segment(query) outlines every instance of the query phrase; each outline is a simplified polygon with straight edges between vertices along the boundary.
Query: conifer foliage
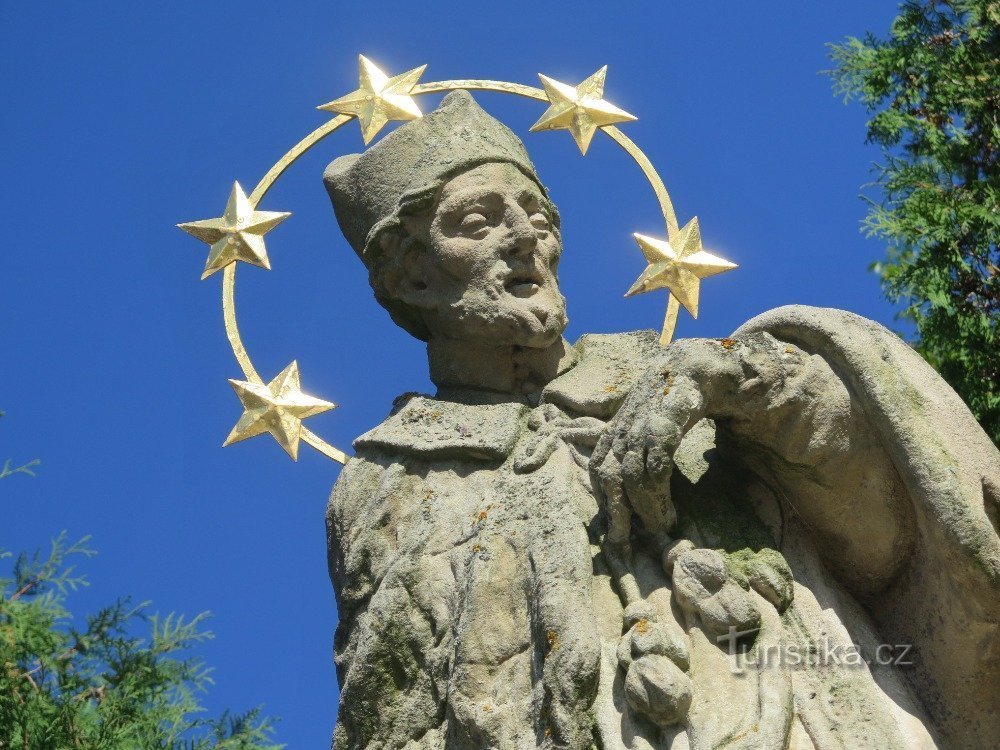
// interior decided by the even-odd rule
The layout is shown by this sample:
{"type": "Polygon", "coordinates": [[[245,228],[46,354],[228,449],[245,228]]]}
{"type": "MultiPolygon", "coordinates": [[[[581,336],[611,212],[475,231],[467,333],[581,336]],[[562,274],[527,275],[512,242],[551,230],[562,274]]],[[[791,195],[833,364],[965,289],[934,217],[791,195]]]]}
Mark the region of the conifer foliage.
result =
{"type": "Polygon", "coordinates": [[[848,99],[857,98],[870,111],[867,140],[882,149],[881,163],[875,167],[879,197],[871,201],[865,228],[888,241],[888,257],[872,266],[880,275],[888,298],[905,304],[904,316],[915,322],[918,338],[914,345],[964,399],[994,441],[1000,443],[1000,153],[1000,3],[995,0],[922,0],[903,3],[886,40],[869,35],[832,46],[835,89],[848,99]]]}
{"type": "Polygon", "coordinates": [[[70,545],[65,534],[54,540],[48,554],[14,556],[0,548],[0,564],[9,574],[0,573],[0,750],[280,750],[272,741],[272,722],[256,710],[240,715],[225,714],[219,719],[207,719],[198,698],[211,682],[208,669],[188,649],[212,635],[201,628],[204,615],[189,619],[172,615],[163,618],[147,614],[148,604],[133,605],[124,598],[86,618],[79,629],[66,608],[66,597],[86,582],[70,562],[94,554],[86,538],[70,545]],[[139,627],[152,632],[147,639],[133,635],[139,627]]]}

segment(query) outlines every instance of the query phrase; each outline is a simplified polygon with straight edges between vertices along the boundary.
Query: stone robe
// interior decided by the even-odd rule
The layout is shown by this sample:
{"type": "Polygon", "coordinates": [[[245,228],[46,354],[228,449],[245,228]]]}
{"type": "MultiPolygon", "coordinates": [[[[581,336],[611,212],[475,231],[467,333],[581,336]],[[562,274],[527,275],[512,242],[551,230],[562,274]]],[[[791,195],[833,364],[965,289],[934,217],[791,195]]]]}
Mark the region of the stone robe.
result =
{"type": "MultiPolygon", "coordinates": [[[[847,313],[786,307],[749,322],[736,336],[767,332],[809,358],[818,357],[835,371],[847,402],[862,410],[888,452],[901,480],[885,492],[901,494],[917,519],[902,565],[873,584],[839,574],[834,540],[795,511],[797,497],[810,488],[787,478],[788,469],[744,447],[738,426],[718,426],[706,418],[690,431],[676,453],[671,495],[679,513],[674,535],[710,549],[781,551],[794,575],[794,602],[782,612],[750,589],[761,612],[761,629],[745,640],[747,654],[716,641],[682,599],[659,558],[638,540],[630,567],[656,619],[676,643],[674,659],[690,681],[691,706],[675,726],[661,727],[630,705],[624,685],[632,656],[621,649],[626,617],[602,547],[605,526],[588,467],[594,429],[612,418],[659,351],[654,332],[584,336],[575,344],[576,362],[545,388],[538,404],[518,403],[481,393],[401,396],[386,422],[360,437],[330,499],[327,518],[331,572],[340,612],[335,651],[342,696],[333,745],[340,750],[564,747],[642,750],[654,748],[935,748],[939,732],[983,740],[997,725],[995,693],[976,718],[965,693],[997,686],[998,542],[988,515],[999,482],[1000,457],[952,391],[890,332],[847,313]],[[924,669],[865,662],[901,654],[879,648],[912,643],[924,669]]],[[[775,424],[798,440],[793,420],[775,424]]],[[[646,683],[670,678],[652,670],[646,683]]]]}

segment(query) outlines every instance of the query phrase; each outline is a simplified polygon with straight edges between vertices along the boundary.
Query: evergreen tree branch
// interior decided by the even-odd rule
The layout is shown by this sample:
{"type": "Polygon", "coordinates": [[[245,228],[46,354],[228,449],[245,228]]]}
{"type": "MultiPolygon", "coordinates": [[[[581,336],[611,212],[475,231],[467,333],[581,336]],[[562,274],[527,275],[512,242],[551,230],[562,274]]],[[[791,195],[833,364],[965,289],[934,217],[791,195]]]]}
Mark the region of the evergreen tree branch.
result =
{"type": "Polygon", "coordinates": [[[903,3],[885,39],[869,34],[831,46],[833,89],[847,101],[858,100],[869,113],[867,141],[880,148],[884,160],[873,168],[875,196],[865,196],[869,213],[862,226],[867,234],[886,240],[886,258],[873,264],[888,299],[903,304],[901,316],[914,322],[917,333],[914,345],[964,399],[992,439],[1000,444],[1000,255],[1000,3],[995,0],[912,0],[903,3]]]}

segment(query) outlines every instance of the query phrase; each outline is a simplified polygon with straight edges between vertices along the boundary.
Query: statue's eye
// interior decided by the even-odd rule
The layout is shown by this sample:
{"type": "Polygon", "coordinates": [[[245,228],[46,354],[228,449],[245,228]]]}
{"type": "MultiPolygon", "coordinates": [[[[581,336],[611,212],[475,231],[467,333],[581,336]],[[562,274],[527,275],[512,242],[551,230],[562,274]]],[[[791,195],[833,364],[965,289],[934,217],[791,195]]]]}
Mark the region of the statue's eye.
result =
{"type": "Polygon", "coordinates": [[[536,212],[530,216],[530,222],[535,229],[543,232],[547,232],[551,230],[551,223],[547,216],[541,212],[536,212]]]}
{"type": "Polygon", "coordinates": [[[476,234],[485,230],[488,226],[488,221],[486,216],[477,212],[473,212],[464,215],[459,224],[459,230],[465,234],[476,234]]]}

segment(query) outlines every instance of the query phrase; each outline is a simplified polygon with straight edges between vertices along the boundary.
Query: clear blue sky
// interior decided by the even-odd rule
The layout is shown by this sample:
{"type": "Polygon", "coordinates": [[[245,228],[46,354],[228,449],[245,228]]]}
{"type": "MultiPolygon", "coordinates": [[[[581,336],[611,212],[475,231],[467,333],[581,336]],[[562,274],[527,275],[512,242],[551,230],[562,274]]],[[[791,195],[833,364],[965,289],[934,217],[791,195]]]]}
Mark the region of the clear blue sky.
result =
{"type": "MultiPolygon", "coordinates": [[[[94,584],[75,599],[74,610],[87,612],[125,592],[153,600],[160,611],[213,611],[216,639],[202,650],[218,681],[207,702],[214,709],[257,705],[282,718],[280,738],[295,748],[326,748],[335,717],[337,693],[331,655],[336,612],[326,569],[323,512],[338,467],[304,445],[296,466],[268,436],[220,449],[241,408],[225,379],[240,376],[223,334],[219,277],[198,281],[207,248],[175,228],[174,223],[220,215],[234,178],[249,189],[282,152],[326,118],[313,107],[356,88],[359,51],[394,73],[428,62],[425,81],[480,76],[536,84],[538,71],[573,84],[608,63],[607,98],[641,118],[623,129],[644,148],[668,184],[682,221],[698,214],[707,246],[743,267],[704,283],[700,321],[682,316],[679,336],[724,336],[757,312],[788,303],[838,306],[892,325],[894,313],[867,267],[884,249],[858,232],[865,207],[857,198],[876,153],[864,144],[864,112],[831,96],[825,43],[870,29],[882,34],[896,11],[894,2],[748,3],[730,2],[566,3],[5,3],[0,11],[0,163],[4,164],[0,382],[0,458],[43,459],[38,478],[15,477],[0,484],[0,547],[30,550],[66,528],[73,535],[92,534],[101,555],[84,565],[94,584]]],[[[247,344],[261,372],[270,376],[298,357],[306,390],[343,405],[309,424],[341,448],[383,418],[397,393],[428,388],[422,346],[395,328],[371,298],[364,272],[337,230],[320,178],[327,161],[363,146],[353,123],[297,164],[261,205],[295,215],[267,237],[273,272],[243,268],[236,294],[247,344]]],[[[484,93],[478,101],[522,134],[565,219],[563,281],[571,317],[569,335],[659,326],[665,303],[662,293],[626,300],[621,296],[645,265],[630,233],[662,234],[657,208],[636,167],[600,133],[584,159],[566,133],[527,134],[542,104],[484,93]]]]}

